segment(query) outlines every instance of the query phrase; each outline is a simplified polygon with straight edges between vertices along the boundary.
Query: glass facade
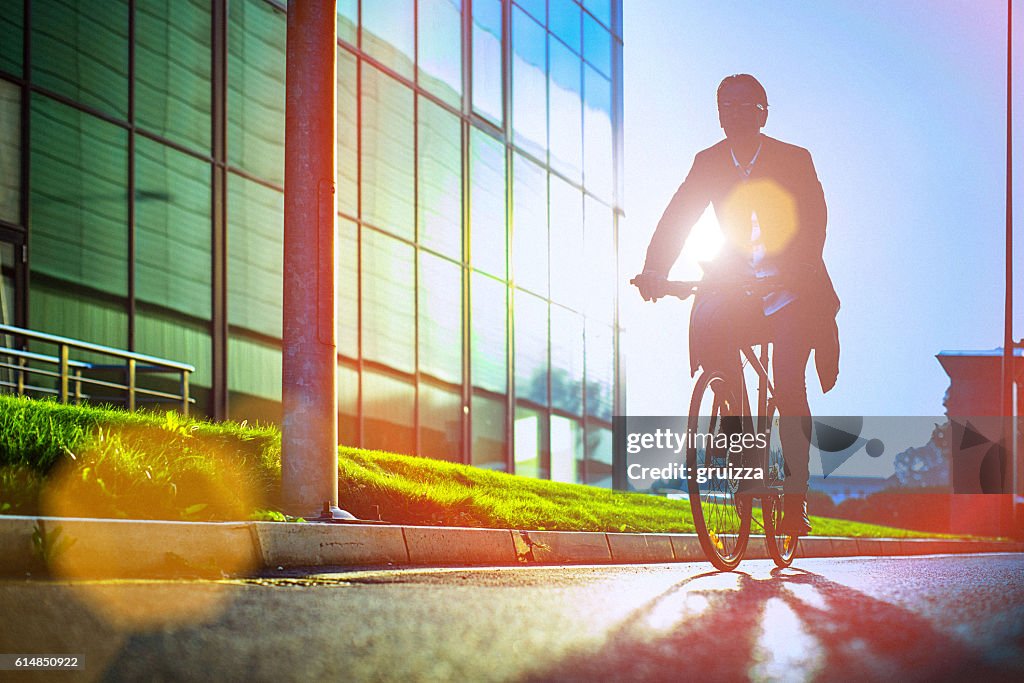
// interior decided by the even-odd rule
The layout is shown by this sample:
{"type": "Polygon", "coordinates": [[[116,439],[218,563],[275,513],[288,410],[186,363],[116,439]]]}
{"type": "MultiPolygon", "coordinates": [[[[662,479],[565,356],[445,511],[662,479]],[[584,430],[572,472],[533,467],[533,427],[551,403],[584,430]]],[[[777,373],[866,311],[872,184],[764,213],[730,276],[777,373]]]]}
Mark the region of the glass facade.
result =
{"type": "MultiPolygon", "coordinates": [[[[610,429],[618,392],[617,233],[621,209],[621,0],[338,0],[338,158],[337,305],[340,440],[346,444],[422,455],[537,477],[609,486],[611,479],[610,429]]],[[[286,3],[278,0],[111,0],[102,7],[85,0],[32,0],[0,15],[0,244],[3,320],[29,328],[191,363],[198,413],[222,419],[280,420],[286,48],[286,3]]]]}

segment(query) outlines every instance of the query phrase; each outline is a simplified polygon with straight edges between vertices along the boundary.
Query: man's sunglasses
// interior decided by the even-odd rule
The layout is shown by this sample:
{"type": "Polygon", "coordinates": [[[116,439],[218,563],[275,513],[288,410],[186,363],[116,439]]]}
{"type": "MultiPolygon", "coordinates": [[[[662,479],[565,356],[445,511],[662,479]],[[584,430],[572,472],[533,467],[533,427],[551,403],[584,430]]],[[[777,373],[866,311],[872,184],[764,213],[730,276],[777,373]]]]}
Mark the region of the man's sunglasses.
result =
{"type": "Polygon", "coordinates": [[[741,103],[721,102],[717,105],[721,111],[728,112],[739,112],[762,111],[766,111],[767,105],[760,103],[741,103]]]}

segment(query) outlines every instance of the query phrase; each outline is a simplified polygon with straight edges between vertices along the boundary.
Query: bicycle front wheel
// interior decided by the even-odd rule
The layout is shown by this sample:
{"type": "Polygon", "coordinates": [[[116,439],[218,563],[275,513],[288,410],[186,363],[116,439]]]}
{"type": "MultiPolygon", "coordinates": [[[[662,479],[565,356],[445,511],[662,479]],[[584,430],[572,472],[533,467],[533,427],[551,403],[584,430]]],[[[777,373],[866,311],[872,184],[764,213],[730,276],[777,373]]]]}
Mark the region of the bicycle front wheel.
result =
{"type": "Polygon", "coordinates": [[[699,541],[706,557],[718,570],[731,571],[738,566],[744,555],[749,538],[751,519],[751,504],[737,505],[738,480],[730,477],[730,466],[739,467],[741,454],[732,452],[728,446],[729,431],[740,431],[728,422],[739,419],[739,402],[734,393],[728,394],[724,377],[718,372],[704,372],[698,379],[692,395],[688,420],[689,437],[686,460],[688,471],[688,491],[692,514],[699,541]]]}

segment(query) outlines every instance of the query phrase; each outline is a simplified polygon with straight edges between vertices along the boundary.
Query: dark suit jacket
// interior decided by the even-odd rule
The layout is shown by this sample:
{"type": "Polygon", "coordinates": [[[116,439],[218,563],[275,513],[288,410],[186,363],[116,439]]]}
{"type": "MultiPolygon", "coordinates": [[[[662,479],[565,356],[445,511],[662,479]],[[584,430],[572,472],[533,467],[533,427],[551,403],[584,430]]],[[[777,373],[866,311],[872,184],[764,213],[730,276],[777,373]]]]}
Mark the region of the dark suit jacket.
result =
{"type": "MultiPolygon", "coordinates": [[[[749,273],[751,254],[751,214],[756,211],[766,252],[766,263],[776,266],[785,286],[813,306],[815,320],[820,321],[820,329],[833,331],[835,316],[839,309],[839,300],[822,259],[826,230],[827,212],[823,192],[808,150],[762,135],[762,146],[749,178],[743,179],[732,158],[728,139],[698,153],[691,169],[664,212],[648,248],[645,270],[665,276],[675,261],[692,227],[710,202],[713,206],[726,241],[710,272],[728,275],[749,273]]],[[[820,350],[828,341],[816,338],[813,343],[820,350]]]]}

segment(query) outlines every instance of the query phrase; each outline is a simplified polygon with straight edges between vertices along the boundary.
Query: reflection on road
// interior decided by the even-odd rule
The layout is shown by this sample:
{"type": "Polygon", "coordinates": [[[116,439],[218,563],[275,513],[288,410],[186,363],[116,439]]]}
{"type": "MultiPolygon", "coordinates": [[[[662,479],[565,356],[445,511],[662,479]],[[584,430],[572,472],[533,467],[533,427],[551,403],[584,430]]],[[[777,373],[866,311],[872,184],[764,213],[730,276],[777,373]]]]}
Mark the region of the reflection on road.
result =
{"type": "Polygon", "coordinates": [[[533,674],[531,680],[598,679],[655,680],[683,675],[709,680],[811,680],[841,673],[844,679],[880,680],[906,676],[922,680],[963,676],[1005,678],[1012,673],[999,662],[1008,654],[979,651],[935,629],[928,620],[909,610],[810,572],[793,568],[766,572],[705,573],[686,578],[639,607],[609,632],[605,644],[597,651],[579,652],[533,674]]]}

